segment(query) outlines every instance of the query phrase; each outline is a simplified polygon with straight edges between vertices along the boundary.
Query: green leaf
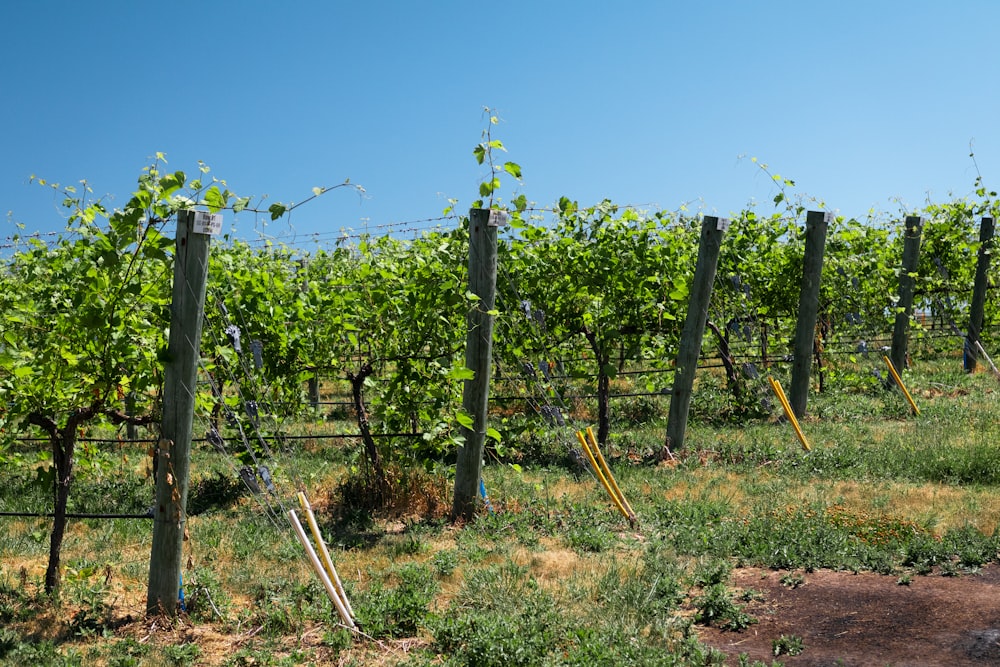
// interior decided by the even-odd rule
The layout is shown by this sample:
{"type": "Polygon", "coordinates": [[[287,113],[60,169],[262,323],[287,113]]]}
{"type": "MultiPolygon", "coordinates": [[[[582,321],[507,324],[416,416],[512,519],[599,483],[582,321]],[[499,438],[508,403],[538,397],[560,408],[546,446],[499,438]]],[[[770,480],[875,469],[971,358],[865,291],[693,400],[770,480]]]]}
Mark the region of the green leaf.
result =
{"type": "Polygon", "coordinates": [[[474,149],[474,155],[478,164],[482,164],[484,161],[486,152],[486,148],[484,144],[478,144],[474,149]]]}
{"type": "Polygon", "coordinates": [[[500,188],[500,182],[499,178],[495,177],[488,181],[486,181],[480,184],[479,192],[480,196],[485,197],[491,196],[494,192],[500,188]]]}
{"type": "Polygon", "coordinates": [[[285,204],[276,203],[271,205],[268,209],[272,222],[280,218],[287,212],[288,208],[285,204]]]}
{"type": "Polygon", "coordinates": [[[521,167],[517,164],[513,162],[506,162],[504,165],[504,170],[516,179],[520,180],[522,176],[521,167]]]}
{"type": "Polygon", "coordinates": [[[472,380],[476,377],[474,371],[463,366],[454,366],[447,374],[448,379],[453,380],[472,380]]]}
{"type": "Polygon", "coordinates": [[[490,438],[496,441],[499,445],[502,441],[502,437],[499,431],[492,427],[488,427],[486,433],[486,437],[490,438]]]}
{"type": "Polygon", "coordinates": [[[159,181],[160,192],[159,194],[160,198],[167,198],[174,192],[182,187],[186,180],[186,175],[181,170],[165,176],[159,181]]]}
{"type": "Polygon", "coordinates": [[[459,424],[467,429],[471,430],[474,426],[474,421],[472,417],[463,411],[458,411],[455,415],[455,419],[459,424]]]}
{"type": "Polygon", "coordinates": [[[209,207],[210,212],[217,212],[226,207],[226,198],[217,185],[213,185],[205,192],[204,199],[205,205],[209,207]]]}

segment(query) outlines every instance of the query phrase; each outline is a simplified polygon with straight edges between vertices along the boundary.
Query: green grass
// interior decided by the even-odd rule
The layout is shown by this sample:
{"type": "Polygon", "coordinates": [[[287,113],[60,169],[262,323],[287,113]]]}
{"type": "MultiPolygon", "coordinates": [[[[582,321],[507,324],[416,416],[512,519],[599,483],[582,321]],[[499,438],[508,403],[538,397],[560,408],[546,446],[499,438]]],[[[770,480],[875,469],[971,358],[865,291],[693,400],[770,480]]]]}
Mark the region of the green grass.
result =
{"type": "MultiPolygon", "coordinates": [[[[914,418],[900,394],[860,382],[842,383],[809,398],[809,414],[801,423],[813,451],[804,452],[790,426],[772,416],[739,422],[726,415],[733,408],[720,378],[699,377],[685,449],[663,464],[641,464],[662,445],[666,400],[632,400],[615,419],[607,458],[640,521],[630,528],[592,476],[574,469],[566,453],[575,442],[572,430],[534,429],[530,418],[509,417],[508,459],[491,459],[483,475],[495,511],[457,528],[444,521],[450,482],[431,473],[414,471],[405,487],[416,511],[388,516],[342,507],[339,487],[358,463],[356,442],[299,441],[273,465],[285,510],[294,506],[294,480],[305,485],[367,638],[352,638],[337,625],[337,615],[286,526],[269,521],[259,501],[235,483],[233,465],[209,447],[196,449],[192,490],[200,512],[189,520],[184,573],[187,615],[174,626],[153,628],[143,617],[151,525],[147,520],[71,521],[63,551],[63,588],[55,600],[40,593],[49,537],[47,519],[6,519],[0,540],[0,664],[77,665],[287,665],[312,663],[442,665],[722,665],[725,657],[697,641],[699,624],[741,633],[755,621],[742,608],[756,593],[731,587],[732,568],[754,566],[799,572],[820,568],[880,572],[906,583],[926,574],[961,576],[996,560],[1000,547],[1000,425],[996,421],[1000,387],[989,374],[966,375],[952,361],[920,364],[905,377],[922,413],[914,418]]],[[[153,494],[144,470],[144,452],[123,447],[80,470],[70,500],[77,511],[144,511],[153,494]]],[[[48,511],[49,490],[34,470],[1,470],[0,508],[48,511]]],[[[795,634],[773,638],[776,657],[808,652],[795,634]]],[[[752,664],[736,655],[726,664],[752,664]]]]}

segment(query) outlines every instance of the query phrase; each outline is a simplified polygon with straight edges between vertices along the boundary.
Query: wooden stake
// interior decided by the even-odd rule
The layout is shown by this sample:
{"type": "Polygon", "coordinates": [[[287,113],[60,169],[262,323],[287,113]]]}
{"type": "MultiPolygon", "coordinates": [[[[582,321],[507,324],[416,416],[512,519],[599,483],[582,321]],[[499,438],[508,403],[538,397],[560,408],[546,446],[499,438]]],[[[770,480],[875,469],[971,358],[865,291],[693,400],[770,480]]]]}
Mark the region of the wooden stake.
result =
{"type": "Polygon", "coordinates": [[[728,220],[711,216],[704,216],[701,232],[698,256],[689,297],[688,309],[679,347],[669,410],[666,438],[667,449],[679,449],[683,447],[692,391],[708,315],[708,309],[714,284],[723,233],[728,226],[728,220]]]}
{"type": "Polygon", "coordinates": [[[168,346],[169,361],[166,365],[161,436],[157,449],[157,469],[153,532],[147,598],[147,614],[176,615],[178,607],[183,543],[187,536],[186,517],[186,504],[189,482],[189,466],[194,408],[207,275],[210,238],[208,234],[194,232],[196,211],[180,211],[178,215],[175,250],[170,332],[168,346]]]}
{"type": "Polygon", "coordinates": [[[483,452],[487,426],[488,399],[491,374],[492,338],[496,289],[497,259],[497,229],[502,212],[483,209],[471,209],[469,215],[470,235],[469,258],[469,291],[479,298],[471,307],[467,318],[466,367],[474,372],[474,378],[465,382],[463,392],[463,411],[473,419],[473,428],[461,428],[465,443],[458,450],[452,514],[452,520],[460,518],[470,520],[474,517],[481,473],[483,452]]]}
{"type": "Polygon", "coordinates": [[[819,307],[820,283],[825,250],[825,240],[828,227],[832,219],[831,213],[810,210],[807,214],[803,263],[803,270],[797,319],[790,388],[788,401],[795,415],[800,419],[806,412],[816,335],[816,326],[819,307]]]}

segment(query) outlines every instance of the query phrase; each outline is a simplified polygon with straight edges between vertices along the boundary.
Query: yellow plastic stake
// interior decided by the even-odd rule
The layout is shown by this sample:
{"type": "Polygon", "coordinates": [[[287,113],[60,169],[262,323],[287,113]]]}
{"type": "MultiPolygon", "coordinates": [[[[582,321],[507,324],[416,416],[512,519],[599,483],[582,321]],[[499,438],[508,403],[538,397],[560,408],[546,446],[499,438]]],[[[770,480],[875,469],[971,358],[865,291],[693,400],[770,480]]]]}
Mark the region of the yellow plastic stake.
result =
{"type": "Polygon", "coordinates": [[[616,495],[627,511],[629,517],[629,521],[633,524],[637,523],[637,517],[632,507],[625,497],[605,460],[596,440],[592,427],[586,428],[586,435],[599,463],[602,467],[616,495]]]}
{"type": "Polygon", "coordinates": [[[913,399],[904,384],[896,369],[887,355],[883,355],[883,358],[894,380],[899,388],[901,389],[910,405],[912,411],[915,416],[919,416],[920,412],[913,399]]]}
{"type": "Polygon", "coordinates": [[[304,493],[299,491],[298,498],[302,508],[306,513],[307,521],[316,543],[319,547],[322,562],[344,605],[353,620],[354,613],[346,594],[341,580],[334,565],[328,549],[323,539],[310,504],[304,493]]]}
{"type": "Polygon", "coordinates": [[[631,521],[629,514],[622,503],[614,493],[609,483],[605,477],[592,452],[582,432],[577,431],[576,434],[578,439],[600,482],[625,518],[631,521]]]}
{"type": "Polygon", "coordinates": [[[788,400],[785,395],[781,386],[773,377],[769,377],[768,379],[773,391],[777,397],[783,408],[785,414],[792,425],[805,451],[811,451],[811,448],[796,418],[788,400]]]}

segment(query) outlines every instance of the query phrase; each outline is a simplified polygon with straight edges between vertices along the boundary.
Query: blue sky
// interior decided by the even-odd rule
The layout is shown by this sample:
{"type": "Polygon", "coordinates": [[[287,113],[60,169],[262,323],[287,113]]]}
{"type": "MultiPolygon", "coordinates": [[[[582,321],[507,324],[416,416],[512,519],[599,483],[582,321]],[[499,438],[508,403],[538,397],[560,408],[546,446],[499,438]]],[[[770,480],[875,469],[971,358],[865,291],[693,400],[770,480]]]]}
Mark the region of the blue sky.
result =
{"type": "MultiPolygon", "coordinates": [[[[346,189],[332,192],[263,230],[269,234],[333,234],[342,229],[403,231],[430,226],[453,197],[467,210],[485,173],[471,155],[486,122],[481,108],[493,107],[503,121],[493,130],[525,174],[518,191],[543,207],[565,195],[587,205],[608,197],[617,203],[727,215],[756,200],[765,211],[777,189],[749,159],[755,156],[775,173],[796,180],[795,192],[824,200],[828,209],[862,218],[870,208],[893,213],[972,193],[976,170],[968,155],[971,140],[987,187],[1000,188],[1000,92],[995,28],[1000,22],[1000,3],[990,0],[926,1],[593,2],[588,0],[290,2],[235,1],[151,3],[120,0],[88,3],[55,1],[0,3],[0,91],[0,245],[20,222],[28,233],[62,229],[61,212],[49,191],[28,183],[31,174],[69,185],[84,178],[113,205],[124,203],[141,169],[157,151],[166,153],[170,168],[193,173],[201,159],[236,192],[284,202],[304,200],[313,188],[351,180],[367,189],[364,199],[346,189]]],[[[252,238],[261,229],[249,215],[238,218],[237,233],[252,238]]]]}

